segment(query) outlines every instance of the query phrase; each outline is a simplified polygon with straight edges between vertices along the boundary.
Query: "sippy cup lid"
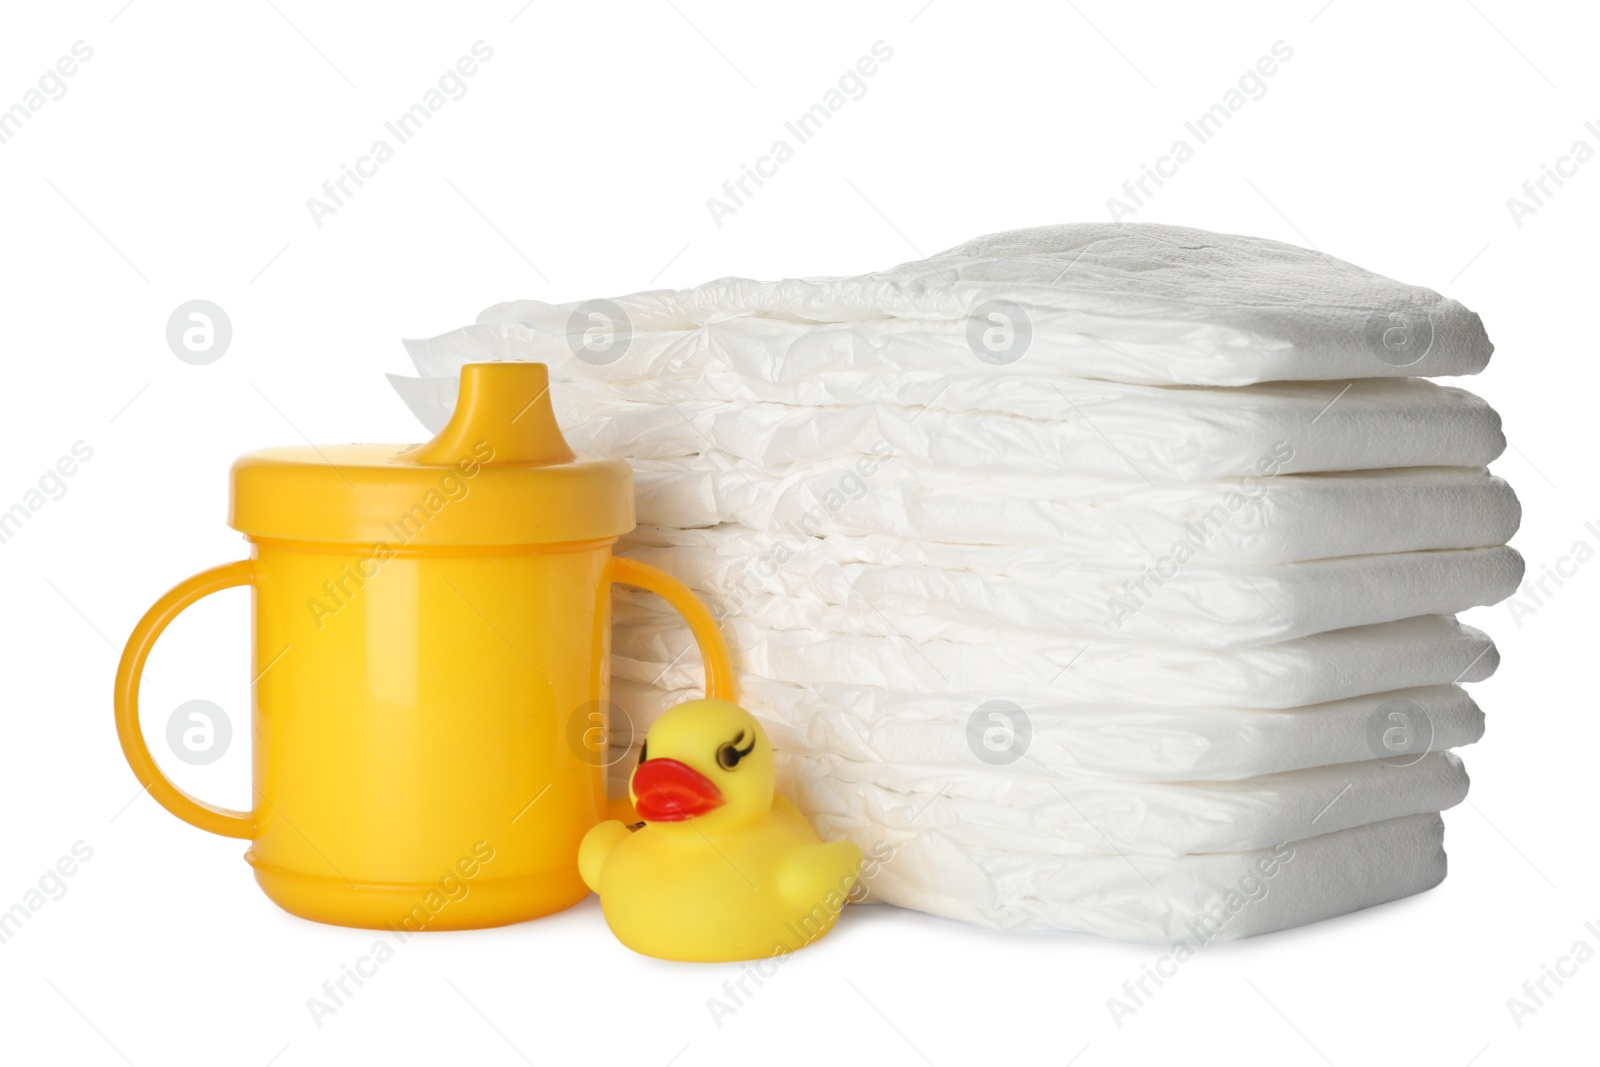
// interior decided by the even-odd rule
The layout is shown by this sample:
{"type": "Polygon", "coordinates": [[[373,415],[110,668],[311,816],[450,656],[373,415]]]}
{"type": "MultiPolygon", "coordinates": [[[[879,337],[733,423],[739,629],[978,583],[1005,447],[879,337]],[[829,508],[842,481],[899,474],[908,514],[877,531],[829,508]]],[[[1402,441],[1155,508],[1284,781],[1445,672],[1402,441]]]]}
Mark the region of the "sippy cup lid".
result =
{"type": "Polygon", "coordinates": [[[613,538],[635,527],[632,469],[622,460],[578,460],[562,435],[550,402],[547,366],[538,363],[500,362],[464,365],[455,409],[447,425],[425,445],[354,445],[280,447],[245,453],[232,466],[229,525],[251,538],[402,547],[558,543],[613,538]]]}

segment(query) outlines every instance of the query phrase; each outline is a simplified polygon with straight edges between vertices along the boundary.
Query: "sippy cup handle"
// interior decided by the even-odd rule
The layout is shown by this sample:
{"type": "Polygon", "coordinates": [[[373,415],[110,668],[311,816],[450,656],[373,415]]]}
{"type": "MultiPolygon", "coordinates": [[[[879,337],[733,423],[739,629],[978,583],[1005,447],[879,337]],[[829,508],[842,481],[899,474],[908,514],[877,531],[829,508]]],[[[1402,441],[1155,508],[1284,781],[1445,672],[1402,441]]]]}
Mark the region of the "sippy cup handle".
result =
{"type": "Polygon", "coordinates": [[[705,669],[707,697],[735,702],[737,697],[734,672],[729,651],[708,608],[688,588],[664,571],[632,559],[613,557],[610,563],[610,581],[642,588],[661,596],[685,618],[691,629],[701,653],[705,669]]]}
{"type": "Polygon", "coordinates": [[[213,592],[254,582],[254,561],[244,560],[208,569],[178,584],[155,603],[139,621],[125,647],[116,677],[114,702],[117,729],[124,755],[140,782],[161,805],[176,816],[197,827],[224,836],[246,839],[255,837],[254,815],[213,806],[195,798],[178,788],[161,771],[151,755],[141,732],[138,709],[138,695],[143,668],[156,640],[181,611],[213,592]]]}

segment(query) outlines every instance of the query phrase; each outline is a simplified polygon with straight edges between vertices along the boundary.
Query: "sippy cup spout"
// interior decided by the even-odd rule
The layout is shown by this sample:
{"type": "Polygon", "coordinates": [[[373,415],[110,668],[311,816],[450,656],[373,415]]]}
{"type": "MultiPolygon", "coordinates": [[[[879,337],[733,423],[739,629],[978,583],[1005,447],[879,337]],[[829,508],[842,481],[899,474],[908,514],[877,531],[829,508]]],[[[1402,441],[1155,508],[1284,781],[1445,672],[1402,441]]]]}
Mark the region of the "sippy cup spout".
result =
{"type": "Polygon", "coordinates": [[[624,460],[577,459],[558,426],[552,404],[548,368],[537,362],[470,363],[462,367],[456,406],[445,426],[432,440],[420,445],[367,444],[291,446],[259,450],[240,457],[233,466],[229,524],[254,540],[341,545],[403,545],[408,552],[467,546],[531,546],[615,538],[635,527],[632,470],[624,460]],[[460,504],[470,491],[472,504],[460,504]]]}
{"type": "Polygon", "coordinates": [[[462,367],[456,406],[448,424],[432,439],[402,457],[417,464],[448,465],[470,456],[482,456],[487,445],[494,463],[517,463],[540,466],[573,462],[575,456],[561,432],[551,404],[547,365],[530,362],[469,363],[462,367]]]}

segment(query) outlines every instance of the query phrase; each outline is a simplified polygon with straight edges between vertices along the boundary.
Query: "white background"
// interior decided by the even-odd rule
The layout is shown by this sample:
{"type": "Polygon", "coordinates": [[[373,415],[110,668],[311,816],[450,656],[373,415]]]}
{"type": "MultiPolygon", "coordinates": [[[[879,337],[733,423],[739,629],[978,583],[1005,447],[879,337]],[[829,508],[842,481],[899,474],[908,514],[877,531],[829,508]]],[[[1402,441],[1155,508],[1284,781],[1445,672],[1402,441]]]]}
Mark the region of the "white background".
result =
{"type": "MultiPolygon", "coordinates": [[[[142,796],[113,736],[111,687],[119,646],[149,602],[182,576],[245,553],[223,520],[231,458],[266,444],[416,439],[421,433],[381,376],[408,368],[397,339],[444,332],[504,298],[581,299],[722,277],[853,273],[906,261],[997,229],[1106,218],[1108,201],[1280,39],[1294,50],[1267,86],[1134,217],[1294,241],[1459,298],[1482,313],[1499,352],[1470,385],[1501,410],[1512,446],[1496,467],[1521,494],[1530,576],[1600,534],[1593,484],[1595,243],[1600,161],[1587,163],[1518,227],[1505,202],[1581,138],[1600,149],[1594,14],[1584,6],[1480,1],[1185,4],[902,2],[755,5],[689,0],[583,5],[540,0],[427,6],[101,0],[74,5],[8,5],[0,35],[0,108],[12,105],[80,39],[94,55],[0,150],[5,395],[0,510],[18,501],[80,439],[94,455],[0,552],[6,727],[0,749],[0,910],[18,901],[79,840],[94,854],[0,951],[0,1057],[9,1062],[192,1064],[621,1062],[639,1066],[749,1062],[1476,1064],[1592,1062],[1600,962],[1588,963],[1518,1028],[1505,1003],[1600,922],[1594,827],[1593,613],[1600,563],[1586,566],[1520,621],[1504,605],[1468,616],[1498,638],[1505,665],[1474,693],[1489,713],[1489,735],[1467,753],[1472,799],[1447,815],[1451,876],[1426,895],[1296,931],[1206,949],[1119,1029],[1105,1003],[1163,951],[1072,936],[1000,935],[881,906],[847,911],[836,934],[796,957],[719,1029],[705,1004],[739,968],[673,966],[636,957],[611,939],[593,902],[513,929],[416,937],[320,1029],[305,1003],[374,937],[283,915],[253,885],[238,842],[200,834],[142,796]],[[704,203],[881,39],[894,55],[814,140],[719,228],[704,203]],[[427,127],[319,229],[305,204],[480,39],[494,55],[427,127]],[[232,347],[208,367],[181,363],[165,344],[167,316],[193,298],[214,300],[232,318],[232,347]]],[[[168,712],[186,699],[213,699],[233,716],[234,747],[208,768],[166,761],[181,784],[220,804],[247,806],[247,594],[234,590],[185,614],[154,655],[145,686],[146,728],[157,749],[168,712]]]]}

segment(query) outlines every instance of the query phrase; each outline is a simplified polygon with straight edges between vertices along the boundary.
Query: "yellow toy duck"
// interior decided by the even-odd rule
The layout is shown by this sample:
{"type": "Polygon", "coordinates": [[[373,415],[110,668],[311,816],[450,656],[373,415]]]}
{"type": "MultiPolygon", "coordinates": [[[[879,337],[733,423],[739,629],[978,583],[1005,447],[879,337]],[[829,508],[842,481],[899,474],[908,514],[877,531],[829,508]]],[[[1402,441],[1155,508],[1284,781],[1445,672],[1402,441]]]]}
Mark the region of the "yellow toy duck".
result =
{"type": "Polygon", "coordinates": [[[642,821],[631,826],[612,819],[590,829],[579,847],[579,869],[584,882],[601,897],[603,914],[618,940],[638,953],[663,959],[704,962],[749,960],[798,950],[830,931],[860,870],[861,850],[851,842],[823,843],[792,802],[776,792],[773,751],[761,724],[743,708],[724,700],[704,699],[679,705],[661,716],[648,732],[630,783],[630,796],[642,821]]]}

